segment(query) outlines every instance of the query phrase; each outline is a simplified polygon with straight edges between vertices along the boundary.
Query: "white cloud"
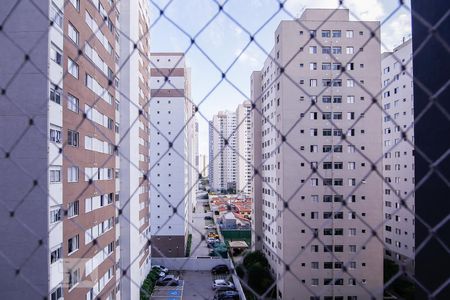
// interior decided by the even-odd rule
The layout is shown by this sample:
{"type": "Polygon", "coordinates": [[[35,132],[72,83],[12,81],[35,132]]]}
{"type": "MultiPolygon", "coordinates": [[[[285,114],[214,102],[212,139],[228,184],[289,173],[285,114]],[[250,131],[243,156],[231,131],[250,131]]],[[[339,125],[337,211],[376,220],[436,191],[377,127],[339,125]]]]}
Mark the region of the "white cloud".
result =
{"type": "MultiPolygon", "coordinates": [[[[342,8],[347,8],[351,10],[351,14],[354,14],[358,18],[364,20],[380,20],[384,14],[383,6],[380,0],[344,0],[342,8]]],[[[286,0],[285,5],[286,9],[294,16],[299,17],[304,8],[309,8],[339,8],[339,0],[286,0]]]]}
{"type": "Polygon", "coordinates": [[[403,37],[408,38],[411,34],[411,18],[409,13],[400,13],[400,14],[393,16],[392,20],[388,21],[382,28],[381,33],[382,40],[385,47],[381,50],[386,51],[392,51],[393,48],[399,45],[402,41],[403,37]]]}

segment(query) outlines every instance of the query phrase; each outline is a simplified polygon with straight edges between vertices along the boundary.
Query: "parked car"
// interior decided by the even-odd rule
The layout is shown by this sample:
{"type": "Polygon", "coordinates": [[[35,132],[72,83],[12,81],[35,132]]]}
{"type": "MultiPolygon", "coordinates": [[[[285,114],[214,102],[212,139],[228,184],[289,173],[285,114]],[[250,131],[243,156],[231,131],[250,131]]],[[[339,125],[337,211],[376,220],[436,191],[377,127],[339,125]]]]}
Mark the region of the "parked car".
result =
{"type": "Polygon", "coordinates": [[[216,292],[227,291],[236,291],[236,288],[234,287],[218,287],[216,290],[216,292]]]}
{"type": "Polygon", "coordinates": [[[214,275],[221,274],[228,274],[230,273],[229,269],[227,265],[221,264],[223,265],[218,265],[214,267],[211,269],[211,273],[214,275]]]}
{"type": "Polygon", "coordinates": [[[161,272],[168,273],[169,270],[167,270],[169,269],[165,267],[160,265],[153,265],[152,267],[152,271],[153,269],[157,269],[161,272]]]}
{"type": "Polygon", "coordinates": [[[205,215],[204,220],[213,220],[213,217],[211,216],[206,216],[205,215]]]}
{"type": "Polygon", "coordinates": [[[174,276],[175,275],[166,275],[165,277],[161,278],[160,278],[156,281],[156,285],[161,286],[178,286],[179,284],[179,278],[174,276]]]}
{"type": "Polygon", "coordinates": [[[206,225],[205,228],[206,229],[214,229],[217,227],[215,225],[211,224],[210,225],[206,225]]]}
{"type": "Polygon", "coordinates": [[[220,240],[216,238],[210,237],[208,237],[206,241],[208,243],[206,244],[211,244],[215,243],[220,242],[220,240]]]}
{"type": "Polygon", "coordinates": [[[219,300],[239,300],[239,293],[236,291],[218,291],[214,297],[214,299],[219,300]]]}
{"type": "Polygon", "coordinates": [[[212,287],[214,290],[220,287],[223,287],[234,288],[234,284],[231,282],[227,280],[221,279],[216,279],[218,280],[214,280],[213,283],[212,287]]]}

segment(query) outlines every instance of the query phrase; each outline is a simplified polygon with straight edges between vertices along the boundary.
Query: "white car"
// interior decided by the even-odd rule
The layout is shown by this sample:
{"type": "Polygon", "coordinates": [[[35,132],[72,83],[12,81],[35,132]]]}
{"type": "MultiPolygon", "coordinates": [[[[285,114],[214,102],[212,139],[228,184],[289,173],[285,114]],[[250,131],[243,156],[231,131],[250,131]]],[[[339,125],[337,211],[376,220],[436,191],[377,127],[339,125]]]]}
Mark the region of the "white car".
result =
{"type": "Polygon", "coordinates": [[[152,269],[157,269],[161,272],[163,272],[167,274],[169,270],[167,270],[169,269],[165,267],[160,265],[154,265],[153,264],[152,269]]]}
{"type": "Polygon", "coordinates": [[[217,226],[211,224],[206,226],[205,225],[205,229],[215,229],[216,227],[217,226]]]}
{"type": "Polygon", "coordinates": [[[229,281],[221,279],[216,279],[218,280],[214,280],[212,287],[214,289],[216,289],[224,287],[229,288],[233,288],[235,287],[233,283],[229,281]]]}

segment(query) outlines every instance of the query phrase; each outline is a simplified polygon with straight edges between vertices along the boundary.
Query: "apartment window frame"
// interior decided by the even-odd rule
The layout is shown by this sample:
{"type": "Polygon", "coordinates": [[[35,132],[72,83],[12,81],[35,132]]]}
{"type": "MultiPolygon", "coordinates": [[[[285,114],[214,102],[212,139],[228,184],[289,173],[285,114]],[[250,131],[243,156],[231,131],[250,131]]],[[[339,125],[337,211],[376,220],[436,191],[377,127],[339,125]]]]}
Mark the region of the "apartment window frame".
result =
{"type": "Polygon", "coordinates": [[[79,132],[72,130],[69,129],[67,135],[67,144],[73,147],[79,147],[80,145],[80,136],[79,132]]]}
{"type": "Polygon", "coordinates": [[[67,61],[68,67],[67,69],[69,74],[70,74],[77,79],[79,79],[79,65],[73,60],[69,57],[68,57],[67,61]]]}
{"type": "Polygon", "coordinates": [[[67,168],[67,182],[70,183],[74,183],[79,181],[79,167],[75,166],[72,166],[67,168]]]}
{"type": "Polygon", "coordinates": [[[80,110],[79,101],[79,99],[78,98],[74,96],[69,93],[67,96],[67,106],[68,110],[72,111],[73,112],[78,114],[80,110]]]}
{"type": "Polygon", "coordinates": [[[68,22],[68,30],[67,34],[70,39],[73,42],[77,45],[79,45],[79,36],[80,36],[79,32],[71,22],[68,22]]]}
{"type": "Polygon", "coordinates": [[[72,237],[67,240],[67,247],[68,255],[70,255],[74,253],[79,250],[80,240],[78,233],[77,235],[76,235],[72,237]]]}
{"type": "Polygon", "coordinates": [[[68,218],[70,218],[75,217],[79,215],[79,208],[80,208],[79,204],[79,200],[75,200],[75,201],[69,203],[68,205],[67,214],[68,218]]]}

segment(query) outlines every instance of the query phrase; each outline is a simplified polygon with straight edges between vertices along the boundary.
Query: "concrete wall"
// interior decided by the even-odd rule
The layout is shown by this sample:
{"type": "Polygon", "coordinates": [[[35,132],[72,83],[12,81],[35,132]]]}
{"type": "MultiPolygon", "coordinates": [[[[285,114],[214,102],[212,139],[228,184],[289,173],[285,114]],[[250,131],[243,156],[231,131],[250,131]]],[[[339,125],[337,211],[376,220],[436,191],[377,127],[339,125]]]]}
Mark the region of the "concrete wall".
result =
{"type": "Polygon", "coordinates": [[[17,0],[3,0],[0,5],[0,18],[2,26],[0,37],[0,87],[3,91],[0,96],[0,212],[0,299],[42,299],[48,296],[49,289],[48,220],[48,140],[47,136],[48,124],[48,29],[48,20],[49,2],[44,0],[34,2],[24,1],[17,5],[17,0]],[[29,62],[24,61],[27,53],[34,66],[29,62]]]}
{"type": "Polygon", "coordinates": [[[214,267],[218,265],[224,264],[228,265],[230,269],[234,268],[230,259],[216,258],[211,258],[152,258],[152,265],[162,265],[166,267],[170,270],[175,270],[179,271],[183,270],[188,271],[205,271],[210,270],[214,267]]]}

